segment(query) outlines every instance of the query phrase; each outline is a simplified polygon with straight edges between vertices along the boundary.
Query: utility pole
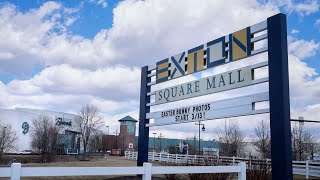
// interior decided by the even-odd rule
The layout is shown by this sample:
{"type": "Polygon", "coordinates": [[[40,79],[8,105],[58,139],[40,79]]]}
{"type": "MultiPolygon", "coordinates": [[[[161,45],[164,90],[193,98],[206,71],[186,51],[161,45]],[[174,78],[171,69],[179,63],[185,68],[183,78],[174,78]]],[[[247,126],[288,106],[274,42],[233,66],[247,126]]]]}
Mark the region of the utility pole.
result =
{"type": "Polygon", "coordinates": [[[201,136],[200,135],[201,133],[200,128],[202,124],[202,131],[206,131],[205,130],[204,124],[200,123],[202,122],[200,121],[197,123],[194,124],[199,126],[199,152],[198,152],[200,156],[201,154],[201,148],[200,150],[201,144],[200,145],[201,142],[201,138],[200,140],[201,136]]]}
{"type": "Polygon", "coordinates": [[[160,148],[160,153],[162,150],[162,139],[160,138],[165,137],[161,135],[163,134],[161,132],[159,138],[158,136],[160,148]]]}
{"type": "Polygon", "coordinates": [[[155,152],[155,138],[156,140],[155,135],[158,133],[153,133],[154,137],[154,145],[153,152],[155,152]]]}

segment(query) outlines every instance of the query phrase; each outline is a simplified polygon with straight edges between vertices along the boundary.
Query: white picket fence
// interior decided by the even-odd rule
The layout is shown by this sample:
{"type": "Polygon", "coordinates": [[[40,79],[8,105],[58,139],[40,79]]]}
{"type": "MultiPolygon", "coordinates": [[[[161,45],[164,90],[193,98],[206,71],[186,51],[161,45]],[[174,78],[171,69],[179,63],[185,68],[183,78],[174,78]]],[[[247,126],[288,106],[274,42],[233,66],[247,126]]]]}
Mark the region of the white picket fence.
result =
{"type": "MultiPolygon", "coordinates": [[[[161,162],[165,162],[179,164],[187,164],[185,163],[192,164],[205,164],[205,162],[208,158],[208,156],[198,155],[175,154],[149,152],[148,157],[149,160],[161,162]]],[[[315,177],[320,177],[320,162],[300,161],[294,161],[292,162],[293,170],[293,174],[300,175],[302,175],[306,177],[308,180],[310,176],[315,177]]],[[[215,158],[221,162],[225,162],[233,165],[241,162],[245,162],[249,168],[250,166],[256,162],[262,160],[257,160],[248,158],[234,157],[228,157],[220,156],[220,157],[215,158]]],[[[127,151],[125,153],[125,158],[128,159],[137,159],[137,152],[127,151]]],[[[271,163],[271,159],[265,159],[266,163],[271,163]]]]}
{"type": "Polygon", "coordinates": [[[243,162],[235,166],[191,166],[187,167],[185,166],[154,166],[150,163],[144,163],[142,167],[21,167],[21,163],[13,163],[10,168],[0,168],[0,177],[10,177],[11,180],[20,180],[21,177],[42,177],[75,176],[97,176],[120,175],[142,175],[142,180],[151,180],[152,174],[185,174],[218,173],[237,173],[239,180],[246,180],[246,164],[243,162]]]}
{"type": "MultiPolygon", "coordinates": [[[[249,166],[251,165],[251,159],[236,157],[224,157],[222,156],[218,157],[214,157],[202,155],[197,155],[177,154],[171,154],[163,152],[161,153],[149,152],[148,155],[148,159],[153,161],[164,162],[179,164],[186,164],[186,163],[195,165],[198,164],[205,164],[205,161],[209,159],[209,158],[232,164],[236,164],[242,162],[246,162],[248,167],[249,166]]],[[[128,159],[137,159],[137,154],[139,153],[132,151],[125,151],[125,158],[128,159]]],[[[270,158],[265,161],[270,162],[270,158]]]]}
{"type": "Polygon", "coordinates": [[[318,177],[320,177],[320,162],[301,161],[300,161],[293,161],[293,165],[292,163],[293,169],[293,174],[302,175],[303,175],[307,178],[305,179],[309,179],[309,176],[318,177]]]}

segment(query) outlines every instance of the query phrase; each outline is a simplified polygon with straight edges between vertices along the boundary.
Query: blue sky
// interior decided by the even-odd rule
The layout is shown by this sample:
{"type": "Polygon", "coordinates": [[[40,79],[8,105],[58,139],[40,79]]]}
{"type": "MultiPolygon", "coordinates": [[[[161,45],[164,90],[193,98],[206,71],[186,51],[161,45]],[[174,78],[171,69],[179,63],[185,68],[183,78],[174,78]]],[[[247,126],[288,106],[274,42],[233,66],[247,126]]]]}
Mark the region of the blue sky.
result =
{"type": "MultiPolygon", "coordinates": [[[[81,36],[85,38],[92,38],[102,29],[108,29],[112,27],[113,17],[113,8],[115,8],[120,1],[111,0],[105,1],[108,5],[106,7],[89,1],[67,1],[61,0],[59,1],[54,1],[61,3],[64,7],[71,8],[77,8],[78,10],[76,13],[77,20],[68,28],[68,33],[81,36]]],[[[320,12],[318,11],[309,15],[300,15],[299,13],[295,13],[291,11],[286,11],[286,6],[279,6],[280,11],[288,15],[288,34],[293,37],[300,39],[302,38],[309,41],[319,39],[320,25],[314,25],[320,16],[320,12]],[[297,33],[292,33],[293,30],[297,30],[297,33]]],[[[37,9],[46,2],[45,0],[29,1],[16,0],[6,1],[1,0],[1,5],[8,4],[14,4],[20,12],[26,12],[32,9],[37,9]]],[[[320,69],[320,57],[319,52],[317,55],[305,59],[309,66],[315,68],[318,72],[320,69]]],[[[16,78],[15,74],[0,72],[0,80],[5,83],[7,83],[16,78]]],[[[34,67],[33,73],[29,75],[32,76],[39,72],[43,69],[39,64],[34,67]]],[[[305,1],[295,1],[295,3],[302,3],[305,1]]],[[[260,3],[269,3],[269,1],[265,2],[260,3]]],[[[21,77],[24,79],[29,77],[21,77]]]]}
{"type": "MultiPolygon", "coordinates": [[[[139,109],[139,96],[140,68],[145,65],[154,63],[162,59],[189,49],[247,26],[252,25],[280,12],[287,14],[288,26],[289,54],[292,112],[293,116],[303,115],[310,119],[320,119],[320,23],[319,1],[313,0],[275,0],[267,1],[245,0],[241,1],[207,0],[202,1],[194,0],[151,0],[139,1],[135,0],[119,1],[110,0],[56,1],[33,0],[35,1],[15,0],[6,1],[0,0],[0,67],[0,108],[27,107],[71,112],[76,113],[81,105],[88,103],[96,104],[102,111],[108,124],[117,125],[116,118],[129,114],[137,118],[139,109]]],[[[190,136],[195,132],[191,126],[186,125],[185,130],[180,136],[190,136]]],[[[164,129],[155,129],[170,134],[176,134],[175,127],[164,129]]],[[[251,123],[242,123],[244,127],[251,123]]]]}
{"type": "MultiPolygon", "coordinates": [[[[92,38],[101,29],[110,28],[112,25],[112,20],[113,16],[112,12],[113,8],[117,5],[118,1],[111,0],[107,2],[106,8],[101,5],[93,3],[90,3],[90,1],[64,1],[60,0],[55,2],[60,2],[63,6],[71,8],[80,8],[77,14],[79,16],[76,22],[68,29],[70,33],[77,34],[83,36],[87,38],[92,38]]],[[[12,0],[8,1],[1,1],[4,3],[11,3],[17,6],[18,9],[22,12],[26,12],[31,9],[35,9],[40,7],[44,3],[48,1],[46,0],[25,1],[21,0],[12,0]]]]}

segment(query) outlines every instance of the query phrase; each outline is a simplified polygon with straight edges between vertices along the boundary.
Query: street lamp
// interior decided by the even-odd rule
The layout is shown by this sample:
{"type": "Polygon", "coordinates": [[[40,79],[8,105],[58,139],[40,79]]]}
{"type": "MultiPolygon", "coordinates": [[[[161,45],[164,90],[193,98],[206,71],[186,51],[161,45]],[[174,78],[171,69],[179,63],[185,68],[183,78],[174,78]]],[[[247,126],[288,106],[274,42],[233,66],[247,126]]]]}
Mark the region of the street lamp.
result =
{"type": "Polygon", "coordinates": [[[201,127],[202,131],[205,131],[205,127],[204,124],[200,123],[202,122],[200,121],[197,123],[194,124],[199,126],[199,155],[201,155],[201,149],[200,148],[201,144],[200,146],[201,138],[200,140],[201,134],[200,136],[201,133],[200,128],[202,124],[202,129],[201,127]]]}
{"type": "Polygon", "coordinates": [[[153,133],[154,137],[154,146],[153,150],[155,153],[155,138],[156,140],[155,135],[158,133],[153,133]]]}

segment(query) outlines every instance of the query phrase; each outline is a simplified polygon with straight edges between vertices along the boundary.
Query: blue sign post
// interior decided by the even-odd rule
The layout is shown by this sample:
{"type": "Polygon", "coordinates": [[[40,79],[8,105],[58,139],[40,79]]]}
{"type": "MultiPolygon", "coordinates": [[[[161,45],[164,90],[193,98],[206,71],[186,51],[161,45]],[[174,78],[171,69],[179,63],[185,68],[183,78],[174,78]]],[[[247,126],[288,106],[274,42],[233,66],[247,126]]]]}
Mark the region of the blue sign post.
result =
{"type": "Polygon", "coordinates": [[[146,94],[150,92],[151,87],[147,84],[150,83],[151,79],[148,75],[148,66],[146,66],[142,68],[141,75],[141,81],[140,98],[140,102],[139,123],[139,127],[138,148],[138,158],[137,165],[142,167],[144,162],[148,162],[148,154],[149,134],[149,127],[145,127],[147,126],[145,125],[149,123],[149,121],[146,117],[146,113],[150,113],[150,106],[147,106],[148,103],[150,103],[150,98],[151,97],[146,94]]]}
{"type": "Polygon", "coordinates": [[[290,111],[289,88],[288,61],[287,38],[286,16],[283,14],[278,14],[267,19],[268,27],[268,48],[269,70],[269,90],[270,112],[271,147],[272,171],[272,178],[275,180],[280,179],[278,180],[292,179],[292,160],[291,137],[290,111]]]}
{"type": "Polygon", "coordinates": [[[137,166],[142,166],[144,162],[148,162],[149,127],[156,126],[202,121],[259,114],[266,113],[270,113],[272,172],[272,178],[275,180],[292,180],[291,136],[288,65],[287,33],[286,26],[286,16],[283,14],[277,14],[264,21],[196,47],[160,61],[153,65],[143,67],[141,74],[140,108],[139,121],[138,156],[137,166]],[[202,104],[181,107],[174,109],[165,110],[154,112],[150,112],[150,106],[153,106],[200,96],[204,95],[217,93],[239,88],[269,82],[269,92],[258,93],[202,104]],[[264,52],[268,52],[268,59],[262,62],[197,80],[169,87],[151,92],[151,86],[197,72],[238,61],[264,52]],[[253,70],[268,66],[269,73],[267,77],[257,79],[253,70]],[[255,103],[269,101],[269,108],[256,108],[255,103]],[[254,43],[268,39],[266,43],[262,43],[265,47],[256,47],[254,43]],[[154,96],[153,102],[150,102],[150,96],[154,96]],[[154,119],[154,123],[149,123],[149,119],[154,119]]]}

